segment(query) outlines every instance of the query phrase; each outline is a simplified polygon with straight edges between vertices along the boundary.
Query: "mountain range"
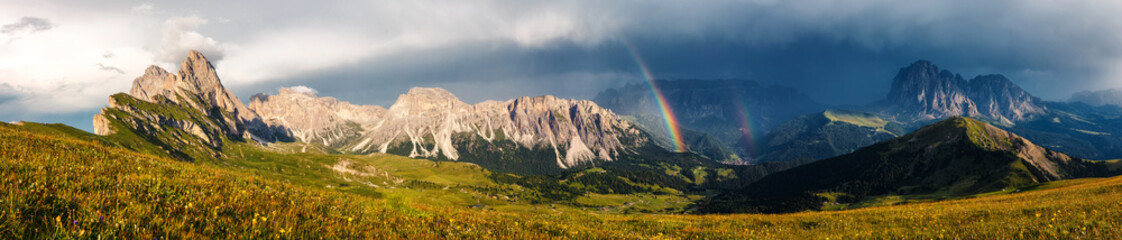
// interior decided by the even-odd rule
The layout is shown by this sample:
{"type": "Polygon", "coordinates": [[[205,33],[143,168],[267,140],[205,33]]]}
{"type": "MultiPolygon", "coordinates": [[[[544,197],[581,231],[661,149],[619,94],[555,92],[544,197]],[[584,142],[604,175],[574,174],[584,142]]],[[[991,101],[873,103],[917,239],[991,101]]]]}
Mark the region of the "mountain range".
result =
{"type": "MultiPolygon", "coordinates": [[[[388,108],[350,103],[297,88],[282,88],[277,95],[258,94],[251,97],[247,106],[224,87],[211,63],[200,52],[192,51],[183,62],[178,73],[173,75],[155,65],[136,79],[130,92],[110,95],[109,106],[94,117],[95,132],[130,150],[187,161],[221,162],[235,154],[241,157],[245,151],[234,152],[227,146],[253,142],[269,149],[270,145],[294,143],[301,146],[301,152],[316,148],[330,153],[371,155],[388,154],[444,161],[468,162],[499,173],[554,176],[560,178],[552,181],[585,181],[609,179],[619,187],[640,184],[673,188],[680,192],[704,191],[708,189],[736,189],[764,176],[793,166],[790,162],[748,166],[726,165],[690,152],[676,153],[657,146],[646,132],[592,101],[565,99],[550,96],[528,97],[468,104],[441,88],[412,88],[388,108]],[[581,172],[590,168],[603,169],[595,174],[581,172]],[[628,184],[618,184],[618,179],[630,179],[628,184]]],[[[634,186],[612,190],[633,191],[634,186]]]]}
{"type": "MultiPolygon", "coordinates": [[[[1119,110],[1117,106],[1087,106],[1077,102],[1050,102],[1041,100],[1024,90],[1002,75],[993,74],[976,76],[968,80],[960,75],[937,66],[930,61],[920,60],[900,69],[893,79],[885,98],[865,106],[855,107],[824,106],[793,90],[780,87],[761,88],[753,82],[742,84],[749,87],[733,88],[735,84],[721,81],[690,81],[684,80],[659,82],[663,86],[675,86],[666,97],[668,104],[687,112],[704,112],[707,108],[712,114],[677,114],[687,140],[704,139],[705,135],[740,136],[736,137],[714,137],[715,141],[685,141],[691,150],[711,158],[730,162],[753,163],[794,161],[806,162],[842,155],[889,138],[898,136],[948,117],[963,116],[974,118],[1021,135],[1046,147],[1088,159],[1110,159],[1122,157],[1122,125],[1118,123],[1119,110]],[[746,133],[731,113],[739,113],[739,106],[769,106],[765,108],[747,108],[751,114],[752,131],[746,133]],[[735,89],[769,89],[761,92],[751,92],[752,97],[737,97],[735,89]],[[706,101],[706,99],[735,99],[706,101]],[[734,153],[737,159],[729,158],[734,153]],[[704,102],[718,102],[708,105],[704,102]]],[[[667,139],[666,130],[658,127],[664,120],[654,107],[650,91],[641,85],[630,85],[621,90],[609,89],[598,95],[596,101],[635,122],[650,133],[657,142],[667,139]]]]}
{"type": "Polygon", "coordinates": [[[610,111],[602,108],[590,101],[562,99],[551,96],[523,97],[506,101],[487,101],[473,105],[462,102],[451,93],[440,88],[413,88],[403,95],[390,107],[355,105],[328,97],[321,98],[309,93],[282,88],[279,95],[257,95],[252,98],[249,109],[261,115],[267,124],[285,126],[300,142],[322,144],[343,152],[365,154],[377,152],[401,154],[407,156],[454,160],[515,160],[502,157],[503,153],[521,151],[545,157],[529,160],[538,165],[563,169],[613,160],[627,154],[648,143],[647,137],[610,111]]]}
{"type": "Polygon", "coordinates": [[[679,110],[688,151],[674,152],[665,149],[665,133],[658,133],[661,117],[651,112],[650,90],[636,84],[603,92],[593,101],[541,96],[467,104],[443,88],[412,88],[389,107],[353,104],[300,88],[282,88],[277,95],[257,94],[246,105],[224,87],[212,64],[200,53],[192,50],[174,75],[154,65],[136,79],[130,92],[110,95],[109,105],[94,118],[95,132],[108,142],[130,150],[187,161],[220,162],[245,155],[243,144],[256,144],[265,149],[294,144],[300,149],[339,154],[379,155],[389,154],[442,161],[468,162],[497,173],[492,178],[533,189],[549,199],[571,199],[583,193],[662,193],[717,194],[698,204],[700,212],[783,212],[822,208],[822,201],[849,204],[884,195],[925,195],[964,196],[1068,178],[1118,175],[1117,163],[1083,160],[1088,153],[1115,154],[1121,112],[1114,108],[1040,101],[1000,75],[987,75],[968,80],[923,60],[900,70],[886,99],[857,110],[829,109],[790,89],[729,81],[668,81],[661,84],[671,107],[679,110]],[[1073,150],[1080,155],[1066,155],[1063,150],[1073,150]]]}
{"type": "Polygon", "coordinates": [[[204,146],[205,155],[173,154],[182,157],[216,157],[224,141],[252,140],[264,143],[280,140],[294,140],[306,143],[323,145],[344,153],[396,153],[408,156],[455,160],[485,156],[490,160],[515,160],[515,155],[503,155],[520,152],[541,157],[517,160],[529,161],[543,167],[561,169],[607,161],[629,154],[648,143],[647,136],[614,114],[590,101],[562,99],[551,96],[523,97],[502,102],[488,101],[473,105],[462,102],[449,92],[438,88],[413,88],[390,107],[358,105],[291,89],[281,89],[279,95],[254,95],[248,106],[223,87],[213,65],[199,52],[192,50],[181,65],[178,74],[171,74],[156,66],[150,67],[143,76],[137,78],[128,94],[117,94],[110,97],[110,106],[94,117],[95,132],[102,135],[116,134],[120,131],[132,132],[169,147],[166,152],[179,151],[170,146],[204,146]]]}

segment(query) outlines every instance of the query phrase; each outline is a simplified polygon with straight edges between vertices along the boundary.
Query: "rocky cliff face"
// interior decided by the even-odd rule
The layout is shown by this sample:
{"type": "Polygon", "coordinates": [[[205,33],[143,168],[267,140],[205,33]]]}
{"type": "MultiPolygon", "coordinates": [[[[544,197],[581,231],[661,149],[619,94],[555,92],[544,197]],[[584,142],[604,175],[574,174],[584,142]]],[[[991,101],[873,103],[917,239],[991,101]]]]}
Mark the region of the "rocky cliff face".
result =
{"type": "Polygon", "coordinates": [[[1027,119],[1036,114],[1044,113],[1045,108],[1042,102],[1001,75],[990,75],[980,76],[968,81],[961,76],[939,68],[929,61],[920,61],[900,70],[895,79],[887,99],[879,103],[884,115],[895,116],[898,120],[907,121],[938,119],[954,116],[965,116],[986,118],[1009,124],[1027,119]]]}
{"type": "MultiPolygon", "coordinates": [[[[172,74],[157,66],[150,66],[143,75],[135,79],[129,94],[136,99],[155,103],[163,101],[190,107],[208,116],[219,123],[223,134],[235,139],[252,138],[263,141],[272,140],[286,137],[288,133],[277,127],[264,124],[258,115],[249,109],[232,93],[223,86],[213,66],[200,52],[192,50],[181,64],[177,74],[172,74]]],[[[113,133],[103,117],[95,116],[95,133],[104,135],[113,133]]],[[[110,108],[117,108],[128,107],[114,104],[114,99],[110,98],[110,108]]],[[[147,114],[136,112],[138,116],[142,117],[147,114]]]]}
{"type": "Polygon", "coordinates": [[[125,134],[154,143],[162,148],[165,153],[177,158],[186,160],[219,157],[224,140],[255,140],[263,142],[287,138],[288,132],[280,126],[265,124],[259,117],[223,86],[212,64],[199,52],[191,51],[175,75],[157,66],[150,66],[142,76],[135,79],[129,94],[119,93],[109,97],[109,105],[93,118],[95,133],[102,135],[125,134]]]}
{"type": "Polygon", "coordinates": [[[267,123],[286,126],[300,141],[333,146],[342,151],[359,153],[386,152],[397,146],[403,146],[411,157],[459,159],[464,146],[456,145],[455,137],[465,135],[476,137],[490,143],[497,141],[511,141],[522,148],[552,151],[558,168],[567,168],[600,160],[609,162],[621,153],[645,143],[645,138],[640,132],[611,112],[589,101],[562,99],[550,96],[534,97],[523,97],[503,102],[489,101],[473,105],[462,102],[451,93],[440,88],[414,88],[404,94],[388,109],[375,106],[363,106],[284,89],[276,96],[257,95],[251,100],[249,108],[262,116],[267,123]]]}
{"type": "Polygon", "coordinates": [[[181,64],[177,74],[172,74],[157,66],[151,66],[146,70],[144,75],[135,80],[129,94],[141,100],[152,102],[156,101],[156,96],[162,96],[173,102],[188,105],[224,123],[226,134],[237,137],[243,136],[247,129],[246,123],[253,122],[259,118],[256,114],[248,110],[244,104],[223,86],[213,66],[200,52],[192,50],[181,64]]]}
{"type": "Polygon", "coordinates": [[[1015,121],[1022,121],[1034,115],[1044,113],[1046,108],[1042,101],[1025,91],[1002,75],[985,75],[977,77],[970,81],[969,94],[971,98],[975,103],[981,116],[992,119],[996,119],[1003,122],[1008,123],[1015,121]]]}
{"type": "Polygon", "coordinates": [[[271,96],[262,94],[254,95],[249,102],[248,108],[263,117],[263,121],[279,126],[284,126],[291,134],[294,139],[301,142],[318,143],[326,146],[341,147],[350,143],[362,134],[362,129],[372,129],[378,127],[386,113],[386,109],[376,106],[367,106],[355,105],[329,97],[318,98],[314,93],[297,91],[292,89],[285,88],[280,90],[280,94],[271,96]]]}

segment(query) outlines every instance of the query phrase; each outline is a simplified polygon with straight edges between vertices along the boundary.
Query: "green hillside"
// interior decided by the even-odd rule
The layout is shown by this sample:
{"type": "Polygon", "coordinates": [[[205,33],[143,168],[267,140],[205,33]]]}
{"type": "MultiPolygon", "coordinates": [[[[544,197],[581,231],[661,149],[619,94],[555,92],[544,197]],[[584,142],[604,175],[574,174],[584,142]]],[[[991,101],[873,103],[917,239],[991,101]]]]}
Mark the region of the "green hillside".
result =
{"type": "Polygon", "coordinates": [[[871,199],[881,195],[915,195],[927,198],[942,198],[1013,189],[1060,179],[1117,175],[1117,170],[1108,163],[1077,159],[1033,145],[1028,141],[989,125],[969,118],[955,117],[922,128],[910,134],[864,148],[853,153],[816,162],[767,176],[742,190],[713,198],[702,207],[705,212],[785,212],[821,209],[824,201],[830,204],[849,204],[871,199]]]}
{"type": "Polygon", "coordinates": [[[819,113],[806,115],[790,121],[776,128],[759,143],[762,153],[755,158],[753,162],[782,162],[802,159],[819,160],[849,153],[863,147],[899,136],[904,130],[900,124],[885,120],[875,115],[866,113],[835,110],[830,110],[819,113]]]}

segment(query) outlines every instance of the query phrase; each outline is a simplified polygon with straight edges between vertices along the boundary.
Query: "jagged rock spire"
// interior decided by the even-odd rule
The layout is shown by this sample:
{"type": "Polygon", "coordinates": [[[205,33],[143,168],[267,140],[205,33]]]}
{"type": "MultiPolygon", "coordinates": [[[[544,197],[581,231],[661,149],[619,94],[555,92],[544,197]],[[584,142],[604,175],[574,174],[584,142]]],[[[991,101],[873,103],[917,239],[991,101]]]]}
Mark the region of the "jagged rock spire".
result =
{"type": "Polygon", "coordinates": [[[1045,108],[1039,99],[1028,93],[1001,75],[983,75],[966,81],[962,76],[946,70],[941,70],[930,61],[920,60],[900,70],[894,79],[888,97],[881,103],[889,106],[889,112],[904,120],[923,119],[936,119],[954,116],[982,117],[1008,124],[1028,118],[1035,114],[1042,113],[1045,108]]]}

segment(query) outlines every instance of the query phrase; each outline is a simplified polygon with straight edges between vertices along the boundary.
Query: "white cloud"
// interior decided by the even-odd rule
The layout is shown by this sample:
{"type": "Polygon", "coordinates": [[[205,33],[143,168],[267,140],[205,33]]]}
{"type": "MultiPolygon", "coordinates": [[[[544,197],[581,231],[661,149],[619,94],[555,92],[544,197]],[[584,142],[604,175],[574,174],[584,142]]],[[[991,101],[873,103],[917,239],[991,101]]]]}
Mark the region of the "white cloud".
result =
{"type": "Polygon", "coordinates": [[[219,42],[212,38],[204,36],[196,31],[200,26],[208,22],[203,18],[193,15],[185,17],[174,17],[167,19],[164,23],[162,31],[163,33],[160,47],[156,53],[156,60],[163,63],[175,66],[185,58],[190,50],[197,50],[203,53],[211,62],[217,62],[224,58],[225,54],[225,49],[219,42]]]}
{"type": "Polygon", "coordinates": [[[143,15],[152,15],[154,10],[154,6],[150,4],[146,3],[144,3],[135,6],[131,8],[132,12],[143,15]]]}
{"type": "MultiPolygon", "coordinates": [[[[42,20],[37,22],[48,24],[23,24],[28,26],[17,32],[19,37],[0,44],[0,85],[5,86],[0,95],[5,95],[0,102],[0,118],[10,118],[16,116],[32,116],[46,114],[61,114],[93,110],[105,105],[107,96],[116,92],[127,91],[132,78],[141,74],[145,68],[152,63],[152,54],[144,48],[146,41],[153,38],[143,36],[144,29],[134,24],[133,19],[102,12],[92,13],[87,9],[56,5],[41,5],[30,4],[17,6],[0,6],[0,8],[42,20]],[[40,31],[28,31],[37,27],[40,31]]],[[[0,22],[18,19],[0,9],[0,22]]]]}
{"type": "Polygon", "coordinates": [[[233,85],[243,85],[287,78],[353,65],[360,61],[408,52],[464,45],[476,45],[480,43],[512,43],[525,48],[542,48],[554,43],[570,42],[590,46],[615,37],[620,26],[611,15],[603,10],[589,9],[578,4],[544,3],[535,6],[493,2],[469,2],[392,1],[371,3],[367,5],[325,6],[321,8],[339,11],[328,20],[318,19],[304,21],[282,22],[259,31],[245,33],[246,39],[227,44],[227,58],[219,65],[227,75],[223,78],[233,85]]]}
{"type": "Polygon", "coordinates": [[[314,89],[306,86],[301,85],[295,86],[294,86],[286,88],[293,91],[301,93],[314,94],[312,95],[319,93],[314,89]]]}

